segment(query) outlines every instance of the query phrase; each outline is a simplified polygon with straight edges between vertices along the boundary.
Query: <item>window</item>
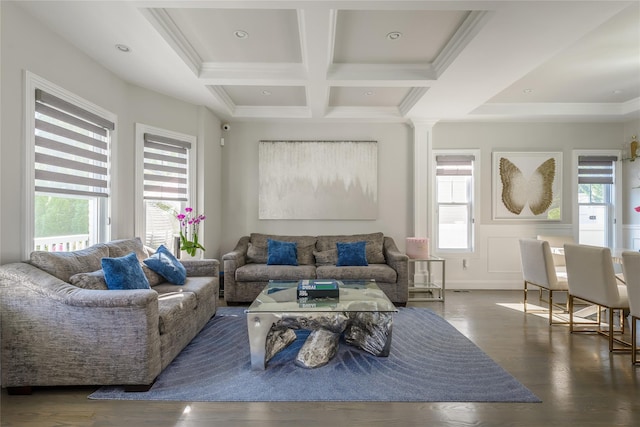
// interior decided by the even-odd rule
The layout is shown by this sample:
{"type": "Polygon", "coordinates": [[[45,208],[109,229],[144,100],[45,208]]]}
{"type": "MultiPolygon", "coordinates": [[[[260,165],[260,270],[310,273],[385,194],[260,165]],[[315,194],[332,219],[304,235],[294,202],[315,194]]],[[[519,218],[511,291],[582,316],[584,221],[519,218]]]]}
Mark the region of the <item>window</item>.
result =
{"type": "Polygon", "coordinates": [[[139,174],[138,187],[142,202],[141,213],[138,217],[139,235],[143,236],[144,243],[149,246],[155,248],[163,245],[174,252],[174,238],[179,232],[179,226],[175,216],[188,205],[195,208],[191,202],[192,189],[195,178],[194,170],[195,148],[195,137],[173,133],[168,131],[137,124],[138,152],[142,160],[138,165],[139,174]]]}
{"type": "Polygon", "coordinates": [[[474,182],[473,178],[474,172],[475,155],[461,154],[439,154],[435,156],[436,163],[435,168],[435,199],[436,203],[435,222],[435,234],[436,238],[435,247],[437,251],[462,252],[472,251],[474,243],[473,233],[474,215],[474,182]]]}
{"type": "Polygon", "coordinates": [[[598,246],[614,247],[614,234],[615,215],[614,204],[615,196],[616,156],[592,155],[579,155],[578,160],[578,186],[577,190],[578,200],[578,229],[579,243],[598,246]]]}
{"type": "Polygon", "coordinates": [[[108,240],[110,173],[110,161],[112,137],[115,126],[112,115],[69,93],[29,74],[27,79],[29,106],[29,127],[28,162],[32,166],[26,167],[33,196],[27,204],[27,210],[33,219],[31,226],[27,226],[27,235],[31,243],[26,250],[66,251],[81,249],[95,243],[108,240]]]}

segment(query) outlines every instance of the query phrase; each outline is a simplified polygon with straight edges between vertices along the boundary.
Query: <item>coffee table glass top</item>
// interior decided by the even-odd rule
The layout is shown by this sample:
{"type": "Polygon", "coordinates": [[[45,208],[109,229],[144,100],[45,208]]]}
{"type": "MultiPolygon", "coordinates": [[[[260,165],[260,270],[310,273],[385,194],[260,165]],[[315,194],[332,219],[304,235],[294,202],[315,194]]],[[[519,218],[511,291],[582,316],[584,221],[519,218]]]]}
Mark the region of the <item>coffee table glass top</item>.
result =
{"type": "Polygon", "coordinates": [[[276,313],[287,312],[321,312],[328,311],[351,312],[398,312],[394,305],[377,285],[374,279],[369,280],[339,280],[340,298],[333,298],[297,300],[297,280],[271,280],[246,311],[246,313],[267,313],[272,312],[276,313]]]}

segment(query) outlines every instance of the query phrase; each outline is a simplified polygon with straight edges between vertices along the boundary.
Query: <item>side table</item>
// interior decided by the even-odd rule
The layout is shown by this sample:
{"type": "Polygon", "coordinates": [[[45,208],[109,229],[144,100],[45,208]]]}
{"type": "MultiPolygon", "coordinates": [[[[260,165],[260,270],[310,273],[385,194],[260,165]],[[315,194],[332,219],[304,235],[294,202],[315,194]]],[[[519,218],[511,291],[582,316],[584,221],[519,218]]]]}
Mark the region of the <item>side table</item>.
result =
{"type": "Polygon", "coordinates": [[[445,301],[445,259],[440,257],[430,256],[429,258],[421,259],[408,259],[409,288],[409,296],[408,301],[445,301]],[[426,266],[423,277],[416,281],[415,278],[415,273],[420,271],[420,266],[426,266]]]}

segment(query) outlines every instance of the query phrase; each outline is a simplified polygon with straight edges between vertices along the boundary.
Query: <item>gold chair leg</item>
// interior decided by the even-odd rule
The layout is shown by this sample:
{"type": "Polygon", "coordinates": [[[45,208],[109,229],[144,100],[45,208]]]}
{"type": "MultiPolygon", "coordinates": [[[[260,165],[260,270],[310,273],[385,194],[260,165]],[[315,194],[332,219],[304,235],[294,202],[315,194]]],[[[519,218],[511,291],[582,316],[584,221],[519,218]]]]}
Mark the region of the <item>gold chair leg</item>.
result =
{"type": "Polygon", "coordinates": [[[570,333],[573,333],[574,329],[573,317],[574,305],[574,300],[573,296],[570,294],[568,295],[569,313],[569,321],[570,333]]]}
{"type": "Polygon", "coordinates": [[[635,365],[638,363],[636,351],[637,351],[637,324],[638,318],[634,316],[631,316],[631,323],[632,321],[631,329],[632,337],[631,342],[632,360],[632,364],[635,365]]]}

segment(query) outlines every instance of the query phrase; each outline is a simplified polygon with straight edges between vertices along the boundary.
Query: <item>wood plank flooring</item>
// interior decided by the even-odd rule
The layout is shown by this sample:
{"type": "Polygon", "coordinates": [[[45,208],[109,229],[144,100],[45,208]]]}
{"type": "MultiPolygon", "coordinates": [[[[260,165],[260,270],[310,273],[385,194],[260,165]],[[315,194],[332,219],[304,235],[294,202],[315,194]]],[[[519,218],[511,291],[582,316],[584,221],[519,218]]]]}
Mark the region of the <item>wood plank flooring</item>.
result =
{"type": "MultiPolygon", "coordinates": [[[[479,291],[461,292],[447,291],[446,302],[409,303],[409,306],[428,307],[444,317],[474,342],[499,364],[543,400],[538,404],[488,403],[397,403],[322,402],[312,403],[211,403],[93,401],[86,399],[95,387],[36,388],[31,396],[8,396],[4,388],[0,397],[0,426],[96,426],[178,426],[182,427],[211,426],[454,426],[640,426],[640,367],[632,367],[629,354],[609,354],[606,338],[594,335],[570,335],[566,325],[549,327],[545,315],[524,314],[516,309],[522,300],[521,291],[479,291]]],[[[538,304],[536,291],[529,296],[529,303],[538,304]]]]}

